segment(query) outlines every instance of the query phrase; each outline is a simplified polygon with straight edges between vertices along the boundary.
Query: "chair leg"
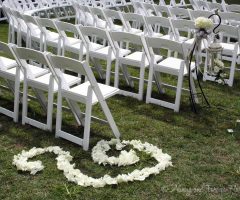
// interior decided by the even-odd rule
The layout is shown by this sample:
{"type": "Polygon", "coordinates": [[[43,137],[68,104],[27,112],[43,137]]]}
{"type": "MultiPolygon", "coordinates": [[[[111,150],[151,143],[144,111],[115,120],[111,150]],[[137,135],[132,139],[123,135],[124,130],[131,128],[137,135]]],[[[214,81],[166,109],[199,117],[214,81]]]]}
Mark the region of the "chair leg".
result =
{"type": "Polygon", "coordinates": [[[103,72],[102,67],[99,63],[97,59],[93,58],[91,58],[92,61],[95,67],[95,68],[97,71],[101,79],[105,79],[106,78],[104,73],[103,72]]]}
{"type": "Polygon", "coordinates": [[[89,146],[90,130],[91,119],[92,107],[92,94],[91,96],[90,94],[91,98],[88,98],[88,101],[86,105],[85,120],[84,131],[83,144],[83,148],[84,150],[88,150],[89,146]]]}
{"type": "Polygon", "coordinates": [[[62,123],[62,95],[61,91],[58,91],[57,107],[56,123],[56,129],[55,136],[56,138],[60,137],[58,135],[59,131],[61,131],[62,123]]]}
{"type": "Polygon", "coordinates": [[[228,84],[231,88],[233,85],[234,78],[236,63],[237,55],[235,54],[234,53],[232,60],[230,70],[230,74],[228,84]]]}
{"type": "Polygon", "coordinates": [[[18,122],[19,108],[19,95],[20,81],[19,81],[20,79],[20,70],[16,70],[19,71],[19,72],[16,73],[15,85],[14,94],[14,120],[13,118],[14,122],[18,122]]]}
{"type": "Polygon", "coordinates": [[[153,73],[153,66],[150,65],[149,70],[148,83],[147,88],[146,103],[149,103],[151,98],[152,91],[152,87],[153,75],[154,71],[153,73]]]}
{"type": "Polygon", "coordinates": [[[118,88],[119,86],[119,61],[120,60],[116,59],[115,66],[115,72],[114,83],[114,87],[118,88]]]}
{"type": "Polygon", "coordinates": [[[27,80],[24,80],[23,91],[23,98],[22,102],[23,100],[22,115],[22,123],[24,126],[26,121],[25,118],[27,118],[28,106],[28,98],[27,94],[28,88],[27,80]]]}
{"type": "Polygon", "coordinates": [[[125,80],[130,87],[134,88],[134,83],[127,69],[127,65],[126,67],[123,63],[121,66],[121,67],[125,80]]]}
{"type": "Polygon", "coordinates": [[[48,93],[48,100],[47,115],[47,129],[50,131],[52,131],[52,123],[53,107],[53,103],[54,91],[53,93],[54,87],[54,81],[52,77],[51,76],[50,81],[48,93]]]}
{"type": "Polygon", "coordinates": [[[140,70],[140,74],[139,87],[139,98],[137,99],[142,100],[143,100],[143,96],[144,84],[144,78],[145,70],[144,66],[141,66],[140,70]]]}
{"type": "Polygon", "coordinates": [[[120,133],[113,118],[111,113],[106,102],[107,101],[99,101],[99,102],[106,117],[110,127],[112,130],[116,138],[120,138],[120,133]]]}
{"type": "Polygon", "coordinates": [[[108,59],[107,62],[106,75],[106,85],[110,85],[110,80],[111,76],[110,78],[111,74],[111,66],[112,62],[111,64],[111,59],[108,59]]]}
{"type": "Polygon", "coordinates": [[[183,81],[184,71],[184,67],[181,67],[179,72],[178,79],[176,94],[175,103],[174,110],[175,112],[179,112],[180,103],[181,97],[182,87],[183,81]]]}

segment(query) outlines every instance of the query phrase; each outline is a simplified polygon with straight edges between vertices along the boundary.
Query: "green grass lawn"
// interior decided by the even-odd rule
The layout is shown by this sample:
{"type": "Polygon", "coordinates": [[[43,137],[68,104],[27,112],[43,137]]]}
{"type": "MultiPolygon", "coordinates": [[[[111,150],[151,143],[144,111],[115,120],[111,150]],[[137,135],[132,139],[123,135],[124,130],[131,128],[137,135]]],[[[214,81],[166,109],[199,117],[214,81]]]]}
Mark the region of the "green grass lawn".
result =
{"type": "MultiPolygon", "coordinates": [[[[200,106],[198,115],[192,112],[189,104],[188,93],[183,93],[180,112],[176,113],[169,109],[139,101],[129,97],[117,96],[108,100],[107,102],[122,135],[122,139],[130,140],[137,139],[157,146],[172,156],[173,167],[168,168],[156,176],[151,176],[143,182],[135,182],[96,189],[91,187],[85,188],[68,182],[61,171],[57,170],[55,156],[51,154],[47,154],[39,156],[32,160],[41,159],[46,168],[35,176],[26,173],[18,172],[12,164],[13,156],[23,150],[27,150],[33,147],[59,146],[70,153],[74,158],[73,162],[76,163],[76,167],[89,176],[100,177],[106,174],[114,176],[118,174],[130,172],[135,169],[140,169],[155,163],[148,158],[135,165],[127,167],[120,167],[100,166],[92,162],[91,151],[84,152],[80,147],[62,139],[56,139],[53,132],[47,132],[19,123],[15,123],[9,118],[0,113],[0,121],[3,126],[0,132],[0,199],[27,199],[131,199],[144,200],[149,199],[184,199],[240,199],[240,129],[236,129],[234,133],[228,133],[227,129],[236,127],[236,120],[240,118],[240,77],[238,71],[237,71],[233,88],[210,82],[201,83],[211,104],[211,108],[200,106]]],[[[92,122],[91,131],[90,149],[101,139],[109,139],[113,137],[109,127],[92,122]]],[[[67,112],[64,117],[65,127],[81,135],[83,131],[74,125],[74,118],[67,112]]],[[[37,103],[30,102],[30,113],[41,119],[46,119],[37,103]]],[[[11,107],[12,103],[12,95],[1,90],[0,103],[11,107]]],[[[0,23],[0,40],[7,42],[7,24],[0,23]]],[[[94,114],[101,115],[100,109],[97,105],[94,109],[94,114]]]]}

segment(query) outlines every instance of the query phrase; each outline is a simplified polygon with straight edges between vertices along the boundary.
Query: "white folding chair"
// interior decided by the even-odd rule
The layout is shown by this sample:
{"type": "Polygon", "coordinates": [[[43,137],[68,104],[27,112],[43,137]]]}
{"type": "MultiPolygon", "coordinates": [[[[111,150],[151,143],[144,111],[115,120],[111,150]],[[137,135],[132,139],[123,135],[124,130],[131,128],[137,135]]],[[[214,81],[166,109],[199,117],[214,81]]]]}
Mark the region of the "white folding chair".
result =
{"type": "Polygon", "coordinates": [[[60,54],[61,52],[61,48],[63,47],[59,46],[59,44],[60,36],[58,32],[59,32],[54,22],[54,20],[46,18],[42,18],[36,17],[36,20],[38,24],[41,31],[40,38],[40,50],[42,51],[46,51],[47,49],[47,47],[52,47],[57,49],[57,53],[60,54]],[[53,30],[55,31],[52,31],[53,30]]]}
{"type": "Polygon", "coordinates": [[[93,26],[94,24],[94,17],[93,17],[91,12],[90,10],[90,6],[83,5],[79,5],[79,7],[81,14],[82,20],[80,19],[82,23],[82,25],[87,26],[93,26]]]}
{"type": "Polygon", "coordinates": [[[166,39],[170,39],[170,40],[174,39],[174,34],[170,19],[168,18],[156,16],[152,16],[148,17],[145,17],[146,25],[148,29],[148,34],[149,36],[158,37],[162,37],[166,39]]]}
{"type": "Polygon", "coordinates": [[[58,99],[57,108],[56,131],[56,137],[60,137],[66,139],[79,145],[82,145],[84,150],[88,150],[89,146],[90,130],[91,119],[93,118],[92,113],[92,106],[99,103],[104,113],[108,123],[112,130],[112,131],[116,138],[120,138],[120,134],[110,111],[106,103],[106,99],[118,93],[118,89],[105,85],[97,83],[97,82],[91,69],[86,62],[82,62],[69,58],[57,56],[48,56],[49,59],[54,70],[59,69],[58,71],[68,69],[84,76],[86,81],[78,86],[72,87],[64,87],[63,83],[67,80],[59,74],[57,75],[58,81],[58,99]],[[79,117],[79,121],[84,127],[84,133],[83,138],[80,138],[62,130],[62,99],[65,97],[73,113],[79,117]],[[78,102],[86,105],[86,110],[85,114],[82,113],[77,104],[78,102]],[[74,110],[72,104],[74,103],[74,110]]]}
{"type": "MultiPolygon", "coordinates": [[[[19,47],[15,47],[14,50],[21,66],[24,70],[23,98],[22,119],[22,124],[29,124],[38,128],[51,131],[52,129],[53,102],[54,93],[57,92],[58,87],[55,79],[53,74],[49,70],[50,65],[46,57],[45,53],[37,51],[32,49],[19,47]],[[37,98],[43,109],[47,114],[47,118],[46,123],[41,122],[28,116],[28,88],[31,86],[37,98]],[[47,69],[40,68],[32,65],[27,64],[28,59],[34,62],[45,66],[47,69]],[[47,100],[45,95],[46,91],[48,94],[47,100]],[[36,75],[37,70],[40,72],[36,75]]],[[[71,86],[79,83],[81,78],[66,74],[62,74],[66,79],[65,85],[71,86]]]]}
{"type": "MultiPolygon", "coordinates": [[[[81,32],[87,42],[87,60],[89,64],[89,59],[90,57],[94,64],[96,69],[102,74],[102,66],[100,62],[100,60],[105,60],[106,62],[106,80],[105,84],[110,85],[111,71],[112,61],[114,61],[116,57],[116,50],[114,46],[111,38],[107,30],[99,29],[101,28],[90,27],[84,26],[86,27],[81,26],[83,27],[80,27],[81,32]],[[90,38],[95,38],[95,44],[94,41],[90,41],[90,38]],[[100,48],[95,49],[98,45],[100,48]]],[[[126,55],[131,52],[130,51],[122,49],[121,54],[126,55]]],[[[104,77],[103,74],[102,77],[104,77]]]]}
{"type": "MultiPolygon", "coordinates": [[[[144,80],[145,70],[149,65],[149,56],[145,51],[146,47],[146,43],[143,35],[139,35],[125,32],[111,32],[111,36],[114,42],[117,52],[116,56],[115,73],[114,86],[118,88],[119,88],[120,68],[121,70],[124,78],[128,86],[132,87],[133,88],[134,87],[134,83],[133,79],[137,79],[139,84],[137,93],[123,89],[120,90],[120,94],[127,96],[129,96],[139,99],[137,100],[142,100],[143,98],[144,86],[144,80]],[[130,74],[128,68],[130,67],[138,70],[139,72],[139,77],[130,76],[130,74]],[[126,50],[130,50],[132,51],[128,55],[124,55],[122,52],[122,48],[126,48],[126,50]],[[132,49],[128,48],[130,46],[132,46],[132,49]]],[[[159,61],[162,58],[158,56],[156,59],[159,61]]]]}
{"type": "MultiPolygon", "coordinates": [[[[191,48],[195,39],[194,35],[195,33],[195,25],[194,21],[183,19],[172,19],[171,22],[173,29],[175,40],[179,42],[184,42],[187,47],[191,48]]],[[[203,39],[201,45],[201,50],[203,50],[207,48],[208,42],[206,39],[203,39]]]]}
{"type": "MultiPolygon", "coordinates": [[[[188,72],[188,62],[186,49],[182,43],[177,42],[155,37],[148,37],[147,35],[146,39],[151,57],[149,74],[147,92],[146,103],[152,103],[166,107],[172,109],[176,112],[178,112],[180,107],[180,102],[182,90],[183,80],[184,76],[190,73],[190,80],[193,87],[194,93],[196,93],[193,80],[190,72],[188,72]],[[152,96],[153,76],[155,75],[155,79],[160,78],[160,73],[176,76],[177,78],[176,94],[174,103],[163,100],[160,100],[153,97],[152,96]],[[176,52],[183,57],[179,58],[168,56],[160,62],[156,61],[156,55],[158,55],[160,51],[155,51],[164,49],[172,52],[176,52]]],[[[191,69],[193,70],[195,66],[192,62],[191,69]]],[[[160,82],[161,87],[164,85],[163,82],[160,82]]],[[[161,91],[164,92],[163,88],[161,91]]],[[[159,54],[163,56],[162,53],[159,54]]]]}
{"type": "MultiPolygon", "coordinates": [[[[220,43],[223,48],[221,58],[222,59],[231,63],[230,66],[230,71],[229,78],[227,79],[225,79],[225,81],[229,86],[233,86],[235,70],[236,70],[236,66],[237,60],[240,55],[239,40],[240,42],[240,34],[239,27],[236,27],[228,25],[220,25],[218,28],[219,33],[220,37],[220,43]],[[227,37],[231,38],[232,39],[227,41],[226,41],[222,38],[227,37]],[[233,38],[234,41],[232,41],[233,38]]],[[[208,60],[209,56],[208,55],[205,63],[204,74],[203,80],[208,80],[215,81],[215,77],[209,76],[207,71],[207,67],[209,59],[208,60]]]]}
{"type": "Polygon", "coordinates": [[[156,16],[157,15],[156,12],[154,4],[148,3],[142,3],[142,5],[145,11],[147,17],[148,16],[156,16]]]}
{"type": "Polygon", "coordinates": [[[2,7],[7,17],[9,26],[8,29],[8,43],[15,43],[15,34],[16,32],[18,33],[18,31],[17,31],[16,30],[17,27],[17,30],[19,30],[19,22],[17,18],[13,15],[12,10],[14,9],[11,9],[7,6],[3,5],[3,7],[2,7]]]}
{"type": "Polygon", "coordinates": [[[41,40],[41,31],[35,17],[28,15],[22,14],[21,16],[25,23],[26,23],[27,27],[27,32],[25,37],[26,39],[26,47],[31,48],[33,47],[33,42],[34,42],[40,45],[42,41],[41,40]]]}
{"type": "Polygon", "coordinates": [[[171,17],[171,14],[169,10],[169,6],[165,5],[155,5],[155,9],[157,16],[164,17],[171,17]]]}
{"type": "Polygon", "coordinates": [[[125,31],[127,30],[127,26],[124,20],[120,11],[118,11],[107,9],[105,9],[103,10],[106,17],[108,24],[108,28],[109,26],[110,30],[117,31],[125,31]]]}
{"type": "Polygon", "coordinates": [[[135,13],[122,13],[123,18],[127,27],[127,32],[138,34],[146,33],[147,31],[145,20],[143,16],[135,13]]]}
{"type": "Polygon", "coordinates": [[[80,61],[81,60],[82,60],[84,55],[86,55],[86,49],[84,43],[83,37],[78,27],[78,25],[74,25],[70,23],[59,21],[55,21],[56,26],[59,32],[60,37],[59,44],[60,45],[58,45],[61,50],[60,56],[61,55],[65,55],[66,50],[67,51],[78,55],[80,61]],[[72,34],[73,35],[72,37],[68,36],[68,35],[72,34]]]}
{"type": "Polygon", "coordinates": [[[14,122],[18,122],[19,112],[19,101],[20,83],[23,79],[23,77],[20,68],[15,60],[15,56],[13,51],[11,47],[14,45],[12,44],[7,44],[3,42],[0,42],[0,53],[5,55],[9,57],[0,56],[0,77],[4,79],[6,82],[11,92],[13,93],[14,97],[14,107],[13,111],[3,107],[0,107],[0,113],[4,114],[12,118],[13,118],[14,122]]]}
{"type": "Polygon", "coordinates": [[[104,29],[108,28],[107,27],[107,20],[105,16],[102,8],[96,7],[89,7],[90,10],[92,14],[94,22],[94,26],[97,27],[104,29]]]}

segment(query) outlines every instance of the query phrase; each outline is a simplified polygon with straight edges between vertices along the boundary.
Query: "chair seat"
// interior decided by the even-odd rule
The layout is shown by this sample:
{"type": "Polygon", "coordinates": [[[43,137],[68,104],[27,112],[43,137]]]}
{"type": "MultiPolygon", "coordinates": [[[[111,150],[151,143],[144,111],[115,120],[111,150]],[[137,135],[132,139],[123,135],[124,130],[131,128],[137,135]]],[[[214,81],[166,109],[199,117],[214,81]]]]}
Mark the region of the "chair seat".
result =
{"type": "Polygon", "coordinates": [[[105,47],[103,45],[92,42],[90,42],[90,45],[89,50],[91,51],[95,51],[95,50],[105,47]]]}
{"type": "MultiPolygon", "coordinates": [[[[3,79],[4,78],[14,81],[16,76],[16,69],[18,68],[14,67],[6,70],[0,70],[0,75],[3,79]]],[[[21,70],[20,73],[20,80],[21,82],[24,78],[24,76],[21,70]]]]}
{"type": "MultiPolygon", "coordinates": [[[[83,103],[87,101],[87,99],[88,87],[90,86],[90,82],[88,81],[84,83],[74,87],[68,90],[63,90],[63,96],[67,98],[74,99],[78,101],[82,101],[83,103]]],[[[119,91],[119,89],[117,88],[102,84],[98,83],[98,85],[102,94],[104,98],[105,99],[106,99],[118,93],[119,91]]],[[[92,104],[96,104],[98,101],[98,100],[94,92],[93,91],[92,100],[92,104]]]]}
{"type": "Polygon", "coordinates": [[[58,42],[59,34],[51,31],[47,31],[47,36],[46,41],[49,42],[54,43],[58,42]]]}
{"type": "Polygon", "coordinates": [[[121,25],[119,25],[113,24],[111,28],[109,28],[113,31],[121,31],[125,28],[121,25]]]}
{"type": "MultiPolygon", "coordinates": [[[[34,86],[37,88],[42,89],[47,91],[49,87],[49,84],[51,73],[48,73],[44,75],[34,79],[28,79],[29,82],[33,84],[31,85],[34,86]]],[[[67,85],[70,86],[74,85],[80,82],[82,80],[78,77],[66,74],[63,74],[64,77],[67,82],[67,85]]],[[[54,83],[54,91],[55,93],[58,89],[58,85],[55,80],[54,83]]]]}
{"type": "MultiPolygon", "coordinates": [[[[154,69],[155,71],[159,71],[165,73],[169,73],[174,75],[178,75],[179,74],[180,66],[181,68],[181,63],[185,61],[184,60],[177,58],[171,57],[169,57],[154,65],[154,69]]],[[[184,65],[184,75],[188,74],[188,72],[185,62],[184,65]]],[[[191,65],[191,69],[192,71],[195,67],[195,65],[192,61],[191,65]]]]}
{"type": "Polygon", "coordinates": [[[49,71],[49,70],[44,68],[38,67],[37,66],[28,64],[28,66],[30,69],[34,77],[38,77],[48,73],[49,71]]]}
{"type": "MultiPolygon", "coordinates": [[[[143,52],[142,52],[137,51],[133,53],[126,56],[122,58],[121,59],[121,60],[125,60],[126,62],[123,63],[131,65],[133,66],[140,67],[141,61],[143,54],[143,52]]],[[[155,61],[157,62],[161,60],[162,58],[161,56],[157,55],[155,57],[155,61]]],[[[149,64],[149,62],[147,58],[145,58],[145,65],[144,65],[146,68],[149,64]]]]}
{"type": "Polygon", "coordinates": [[[102,28],[106,28],[107,24],[107,22],[101,19],[98,19],[97,22],[97,27],[102,28]]]}
{"type": "Polygon", "coordinates": [[[78,44],[82,41],[80,39],[71,37],[67,37],[66,40],[66,45],[70,46],[71,45],[78,44]]]}
{"type": "Polygon", "coordinates": [[[136,34],[142,34],[143,33],[142,30],[134,28],[132,28],[128,31],[131,33],[136,34]]]}
{"type": "Polygon", "coordinates": [[[0,69],[2,69],[2,70],[11,68],[17,66],[17,64],[15,60],[4,57],[0,57],[0,69]]]}
{"type": "MultiPolygon", "coordinates": [[[[69,45],[71,44],[66,44],[65,46],[65,50],[68,51],[69,51],[73,53],[79,54],[80,50],[80,45],[83,45],[79,43],[79,42],[74,44],[69,45]]],[[[84,56],[87,52],[86,48],[85,47],[84,45],[83,48],[83,54],[84,56]]]]}
{"type": "MultiPolygon", "coordinates": [[[[108,55],[109,48],[112,48],[108,46],[105,47],[101,48],[95,51],[91,51],[91,54],[100,59],[104,56],[106,58],[108,55]]],[[[120,56],[124,56],[128,55],[131,51],[127,49],[120,49],[120,56]]],[[[115,56],[113,52],[112,53],[112,56],[111,57],[113,61],[115,58],[115,56]]]]}
{"type": "MultiPolygon", "coordinates": [[[[223,54],[227,55],[232,56],[235,46],[235,44],[233,43],[219,43],[222,45],[223,49],[223,54]]],[[[240,50],[238,46],[238,50],[237,54],[239,55],[240,54],[240,50]]]]}

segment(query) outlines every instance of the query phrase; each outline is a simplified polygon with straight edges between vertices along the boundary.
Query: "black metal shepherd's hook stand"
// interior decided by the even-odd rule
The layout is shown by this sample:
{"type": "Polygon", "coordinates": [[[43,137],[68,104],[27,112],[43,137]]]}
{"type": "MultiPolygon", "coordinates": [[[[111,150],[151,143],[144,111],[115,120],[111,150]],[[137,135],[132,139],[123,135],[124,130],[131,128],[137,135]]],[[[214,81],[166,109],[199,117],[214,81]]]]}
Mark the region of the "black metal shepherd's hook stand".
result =
{"type": "MultiPolygon", "coordinates": [[[[188,76],[188,80],[190,96],[190,101],[192,108],[195,113],[197,113],[195,97],[197,94],[193,92],[193,90],[191,80],[191,65],[193,57],[194,51],[196,50],[197,44],[197,40],[195,40],[194,43],[193,47],[190,53],[189,59],[188,72],[189,72],[188,76]]],[[[210,107],[210,103],[209,103],[205,94],[202,88],[199,78],[198,73],[198,68],[197,70],[198,65],[196,65],[196,69],[195,69],[197,81],[201,92],[200,93],[203,97],[207,105],[210,107]]],[[[218,34],[218,32],[216,32],[216,30],[221,24],[221,18],[218,13],[218,9],[217,11],[216,9],[215,14],[213,14],[208,17],[209,19],[215,16],[217,16],[219,19],[219,23],[214,27],[213,32],[215,34],[215,38],[218,34]]]]}

